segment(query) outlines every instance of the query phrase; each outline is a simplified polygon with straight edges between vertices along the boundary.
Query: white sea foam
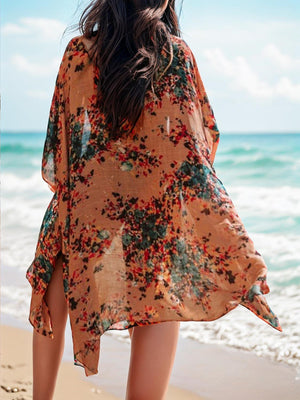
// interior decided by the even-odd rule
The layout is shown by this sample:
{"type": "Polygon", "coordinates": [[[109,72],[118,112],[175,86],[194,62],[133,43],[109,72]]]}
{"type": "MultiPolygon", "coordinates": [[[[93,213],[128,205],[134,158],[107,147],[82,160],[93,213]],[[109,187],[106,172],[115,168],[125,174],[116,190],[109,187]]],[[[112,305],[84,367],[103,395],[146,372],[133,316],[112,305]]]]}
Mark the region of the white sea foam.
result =
{"type": "Polygon", "coordinates": [[[27,321],[29,315],[29,311],[31,291],[30,285],[28,283],[28,287],[17,287],[14,285],[7,285],[9,286],[3,285],[1,287],[1,313],[9,315],[14,317],[20,320],[27,321]]]}
{"type": "Polygon", "coordinates": [[[2,193],[5,195],[10,193],[8,192],[13,192],[17,191],[17,193],[21,193],[24,195],[29,194],[33,191],[44,191],[43,188],[47,188],[47,184],[43,180],[40,172],[35,172],[31,175],[27,177],[20,174],[16,175],[15,173],[11,172],[4,172],[1,174],[2,184],[2,193]]]}
{"type": "MultiPolygon", "coordinates": [[[[3,235],[2,243],[1,248],[1,262],[8,268],[17,268],[22,271],[30,265],[34,257],[35,249],[36,244],[38,239],[38,233],[32,234],[29,236],[21,232],[20,236],[17,231],[15,231],[15,234],[3,235]]],[[[3,272],[6,273],[6,271],[3,272]]]]}
{"type": "MultiPolygon", "coordinates": [[[[300,279],[300,265],[298,266],[285,269],[281,269],[276,271],[273,270],[268,272],[268,279],[275,283],[280,284],[284,283],[285,284],[289,283],[291,281],[296,279],[300,279]]],[[[300,303],[299,306],[300,308],[300,303]]]]}
{"type": "Polygon", "coordinates": [[[49,199],[45,198],[25,200],[24,198],[16,197],[10,198],[12,199],[5,198],[1,200],[2,237],[1,246],[1,257],[2,263],[8,267],[16,267],[23,268],[29,264],[34,256],[35,246],[37,242],[39,230],[49,199]]]}
{"type": "MultiPolygon", "coordinates": [[[[281,293],[273,291],[271,299],[268,298],[271,308],[275,310],[281,324],[283,332],[276,331],[254,315],[249,314],[250,311],[241,306],[232,311],[218,320],[209,322],[185,322],[181,324],[181,332],[184,337],[189,337],[203,343],[221,343],[236,348],[255,352],[259,356],[264,356],[275,361],[283,361],[289,365],[300,366],[300,336],[299,323],[297,319],[299,312],[299,295],[297,296],[298,304],[291,299],[287,301],[284,291],[281,293]]],[[[294,289],[299,291],[299,287],[294,289]]]]}
{"type": "Polygon", "coordinates": [[[18,267],[22,268],[30,262],[33,257],[34,250],[43,216],[50,201],[53,194],[41,177],[39,173],[35,173],[27,177],[18,176],[12,173],[3,173],[1,176],[2,180],[1,195],[2,193],[1,204],[1,220],[2,230],[1,253],[2,263],[8,267],[18,267]]]}
{"type": "Polygon", "coordinates": [[[249,234],[256,245],[260,247],[265,256],[266,256],[275,263],[280,261],[280,263],[293,260],[294,261],[300,261],[300,235],[289,234],[283,235],[279,233],[257,233],[251,232],[249,234]]]}
{"type": "Polygon", "coordinates": [[[39,158],[33,158],[33,156],[30,160],[30,164],[35,167],[41,167],[41,159],[39,158]]]}
{"type": "Polygon", "coordinates": [[[45,198],[41,199],[35,198],[27,200],[23,198],[17,196],[11,199],[6,198],[2,200],[2,211],[4,228],[17,228],[18,230],[22,229],[31,228],[35,230],[41,222],[44,214],[49,203],[50,199],[45,198]]]}
{"type": "MultiPolygon", "coordinates": [[[[252,215],[267,215],[286,216],[300,216],[300,187],[296,187],[285,185],[277,187],[243,186],[227,185],[226,188],[230,196],[237,206],[248,212],[252,215]]],[[[35,192],[43,194],[49,192],[49,188],[42,178],[40,172],[36,172],[29,177],[25,177],[9,172],[1,173],[2,183],[2,192],[4,196],[18,193],[26,197],[33,196],[35,192]]]]}
{"type": "Polygon", "coordinates": [[[276,215],[276,217],[284,216],[289,217],[300,216],[300,187],[285,186],[275,187],[242,186],[227,186],[226,188],[236,207],[245,213],[253,215],[272,216],[276,215]]]}

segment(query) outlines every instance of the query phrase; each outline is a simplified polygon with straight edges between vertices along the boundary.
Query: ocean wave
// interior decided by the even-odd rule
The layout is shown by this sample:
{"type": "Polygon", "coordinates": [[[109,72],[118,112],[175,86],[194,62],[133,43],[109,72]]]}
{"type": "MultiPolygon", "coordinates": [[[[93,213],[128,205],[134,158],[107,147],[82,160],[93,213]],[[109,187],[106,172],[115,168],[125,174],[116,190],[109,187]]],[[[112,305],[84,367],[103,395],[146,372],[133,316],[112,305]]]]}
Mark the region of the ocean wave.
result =
{"type": "Polygon", "coordinates": [[[243,210],[243,212],[251,215],[270,215],[278,217],[283,216],[289,217],[300,216],[300,187],[296,187],[285,185],[277,187],[244,186],[227,186],[226,189],[237,207],[243,210]]]}
{"type": "MultiPolygon", "coordinates": [[[[3,285],[2,283],[1,290],[1,313],[9,315],[14,317],[20,320],[27,321],[29,314],[30,299],[31,293],[31,288],[29,282],[25,288],[26,282],[21,286],[11,285],[3,285]]],[[[25,281],[25,271],[24,273],[24,279],[25,281]]]]}
{"type": "Polygon", "coordinates": [[[297,162],[297,159],[294,160],[287,156],[280,155],[268,156],[261,154],[253,154],[249,156],[241,155],[232,158],[232,153],[225,154],[220,155],[216,161],[216,163],[222,167],[234,167],[239,166],[239,168],[259,168],[263,167],[274,168],[280,168],[284,167],[289,168],[294,161],[297,162]]]}
{"type": "Polygon", "coordinates": [[[269,234],[259,233],[249,233],[252,239],[256,248],[262,255],[270,265],[272,268],[272,275],[274,270],[275,271],[287,269],[292,272],[295,267],[300,264],[300,235],[292,234],[268,233],[269,234]]]}
{"type": "MultiPolygon", "coordinates": [[[[284,185],[276,187],[252,186],[236,185],[226,185],[227,191],[238,208],[242,209],[247,213],[251,215],[271,215],[292,217],[295,216],[300,216],[300,187],[296,187],[288,185],[284,185]]],[[[1,174],[2,180],[2,189],[3,193],[10,192],[21,193],[30,190],[34,196],[36,192],[44,193],[49,190],[47,185],[42,178],[40,170],[36,170],[34,173],[26,177],[10,172],[4,172],[1,174]]]]}
{"type": "Polygon", "coordinates": [[[23,197],[16,197],[7,201],[2,199],[1,205],[2,209],[1,212],[3,220],[2,225],[4,233],[6,229],[14,230],[18,229],[19,234],[26,229],[30,229],[37,230],[38,227],[42,220],[43,216],[50,201],[50,199],[46,198],[42,201],[35,199],[31,199],[30,201],[26,201],[23,197]]]}
{"type": "MultiPolygon", "coordinates": [[[[3,272],[7,275],[14,271],[12,282],[13,284],[17,278],[19,271],[21,271],[28,267],[31,263],[34,257],[36,247],[38,238],[39,229],[34,229],[28,226],[26,229],[23,226],[20,230],[20,227],[16,227],[3,229],[3,236],[1,244],[1,263],[6,266],[6,272],[3,268],[3,272]]],[[[41,224],[41,218],[39,222],[41,224]]]]}
{"type": "MultiPolygon", "coordinates": [[[[266,295],[269,305],[278,317],[283,330],[282,332],[276,331],[258,318],[248,310],[242,306],[237,307],[217,320],[211,321],[181,321],[180,326],[180,335],[184,338],[191,338],[201,343],[220,344],[246,351],[254,352],[257,356],[267,358],[273,361],[285,363],[292,366],[300,367],[300,322],[298,317],[299,313],[300,295],[299,285],[295,285],[283,288],[272,287],[270,293],[266,295]]],[[[2,285],[1,295],[2,313],[12,316],[27,323],[30,297],[30,286],[23,284],[18,286],[11,283],[2,285]]],[[[107,333],[119,340],[130,342],[127,330],[123,331],[112,331],[107,333]]],[[[24,268],[21,274],[25,274],[24,268]]]]}
{"type": "Polygon", "coordinates": [[[197,322],[185,322],[181,323],[181,333],[183,337],[188,337],[203,343],[211,343],[224,344],[234,348],[253,352],[262,357],[265,357],[274,361],[279,361],[296,367],[300,367],[300,324],[298,316],[300,296],[298,284],[287,288],[277,289],[273,288],[267,297],[270,306],[278,317],[282,328],[282,332],[275,331],[272,327],[268,326],[253,314],[249,314],[250,311],[241,306],[238,307],[216,321],[196,323],[197,322]]]}
{"type": "Polygon", "coordinates": [[[260,147],[251,145],[249,144],[244,144],[246,145],[233,146],[222,148],[221,144],[220,147],[221,150],[220,153],[222,156],[223,154],[230,155],[243,155],[256,154],[261,150],[260,147]]]}
{"type": "Polygon", "coordinates": [[[285,269],[281,269],[276,271],[272,270],[273,271],[269,271],[268,276],[269,281],[272,281],[272,284],[277,283],[284,283],[285,285],[290,284],[288,285],[292,286],[292,282],[298,281],[299,287],[300,285],[300,265],[298,266],[285,269]]]}
{"type": "Polygon", "coordinates": [[[2,144],[1,149],[1,154],[3,155],[7,153],[12,154],[10,153],[14,153],[17,155],[24,155],[41,153],[42,150],[40,146],[34,145],[26,145],[22,143],[8,143],[6,144],[2,144]]]}
{"type": "Polygon", "coordinates": [[[19,174],[11,172],[5,172],[1,173],[2,183],[2,194],[6,195],[7,193],[12,192],[18,195],[18,194],[23,195],[32,193],[32,197],[35,196],[36,192],[44,192],[43,188],[48,187],[46,183],[42,178],[41,171],[37,171],[30,175],[25,177],[21,175],[21,169],[19,174]]]}
{"type": "Polygon", "coordinates": [[[264,137],[264,141],[261,144],[261,138],[255,138],[255,136],[242,137],[240,134],[236,139],[232,136],[228,137],[223,137],[223,141],[219,146],[215,161],[216,167],[228,171],[234,169],[237,174],[240,172],[236,170],[237,166],[241,171],[250,170],[254,175],[259,170],[263,170],[268,174],[275,171],[281,178],[283,174],[299,172],[300,161],[299,154],[300,149],[298,136],[288,137],[283,135],[281,138],[272,135],[264,137]]]}

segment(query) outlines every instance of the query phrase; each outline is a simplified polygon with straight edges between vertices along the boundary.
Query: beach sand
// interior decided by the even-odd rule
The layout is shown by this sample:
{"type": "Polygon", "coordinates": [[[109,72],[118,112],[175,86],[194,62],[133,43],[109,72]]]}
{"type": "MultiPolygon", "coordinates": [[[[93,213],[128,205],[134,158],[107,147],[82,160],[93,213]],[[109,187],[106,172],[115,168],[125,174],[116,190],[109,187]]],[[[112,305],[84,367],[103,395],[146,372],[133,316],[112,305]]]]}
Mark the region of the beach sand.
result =
{"type": "MultiPolygon", "coordinates": [[[[1,344],[0,348],[1,366],[0,380],[1,384],[0,391],[0,398],[4,400],[27,400],[32,399],[32,333],[27,330],[5,325],[0,325],[0,340],[1,344]],[[7,391],[15,388],[16,392],[7,391]]],[[[54,400],[64,400],[69,399],[76,400],[89,399],[113,400],[121,398],[109,393],[101,387],[90,382],[88,382],[87,377],[83,376],[83,368],[74,366],[72,362],[64,361],[60,365],[54,397],[54,400]]],[[[177,400],[181,399],[192,400],[200,400],[201,397],[182,389],[170,386],[167,393],[166,400],[177,400]]]]}
{"type": "MultiPolygon", "coordinates": [[[[300,380],[297,376],[296,369],[283,363],[273,362],[249,352],[242,351],[221,345],[202,344],[188,338],[184,338],[180,335],[173,369],[167,393],[165,400],[195,400],[199,399],[212,400],[254,400],[300,400],[300,380]]],[[[76,366],[72,363],[72,343],[68,332],[70,328],[67,323],[65,351],[58,375],[54,400],[124,399],[125,395],[127,372],[130,354],[130,344],[116,338],[110,333],[104,334],[101,339],[101,345],[99,371],[97,375],[86,377],[82,367],[76,366]]],[[[1,358],[1,379],[0,398],[4,400],[28,400],[32,398],[32,328],[26,329],[3,324],[3,320],[0,326],[1,358]],[[14,393],[4,391],[7,386],[16,387],[21,391],[14,393]]]]}

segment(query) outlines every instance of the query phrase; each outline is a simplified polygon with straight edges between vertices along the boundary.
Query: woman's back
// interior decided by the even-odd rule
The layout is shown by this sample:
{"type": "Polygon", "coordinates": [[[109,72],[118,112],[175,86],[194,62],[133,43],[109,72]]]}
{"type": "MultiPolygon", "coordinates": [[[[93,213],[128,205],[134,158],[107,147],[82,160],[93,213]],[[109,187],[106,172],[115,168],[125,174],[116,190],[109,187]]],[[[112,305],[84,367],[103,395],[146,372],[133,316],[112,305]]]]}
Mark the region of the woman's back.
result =
{"type": "MultiPolygon", "coordinates": [[[[38,325],[51,336],[51,322],[47,312],[40,307],[42,294],[48,282],[44,275],[55,265],[55,258],[61,250],[63,257],[65,294],[68,301],[70,321],[74,337],[74,359],[76,364],[84,366],[86,375],[97,374],[101,335],[109,329],[127,329],[132,326],[155,324],[162,321],[215,320],[241,304],[276,329],[281,330],[278,320],[268,306],[263,294],[270,292],[266,282],[266,266],[261,256],[255,249],[222,183],[216,176],[213,163],[219,139],[219,132],[192,52],[184,40],[171,34],[174,56],[172,63],[164,75],[154,83],[154,93],[148,89],[146,93],[143,112],[133,130],[129,122],[122,125],[124,135],[117,139],[110,138],[108,125],[97,95],[97,87],[100,71],[89,55],[90,43],[79,36],[72,39],[67,46],[60,68],[53,98],[43,156],[42,173],[54,194],[42,224],[35,258],[26,275],[34,288],[41,288],[32,303],[31,324],[38,325]]],[[[168,64],[167,54],[161,53],[165,60],[163,66],[168,64]]]]}

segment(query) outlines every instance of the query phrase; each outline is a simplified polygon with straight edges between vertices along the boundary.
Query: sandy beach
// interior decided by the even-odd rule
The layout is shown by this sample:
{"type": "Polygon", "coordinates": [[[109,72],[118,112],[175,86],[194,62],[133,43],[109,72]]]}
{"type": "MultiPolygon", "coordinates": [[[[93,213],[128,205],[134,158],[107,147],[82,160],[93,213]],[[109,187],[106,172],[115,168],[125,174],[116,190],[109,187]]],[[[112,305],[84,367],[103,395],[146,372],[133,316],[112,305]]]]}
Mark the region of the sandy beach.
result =
{"type": "MultiPolygon", "coordinates": [[[[1,353],[1,379],[0,398],[4,400],[27,400],[32,399],[32,335],[30,331],[17,328],[5,325],[1,325],[0,329],[1,353]]],[[[83,378],[83,371],[81,368],[74,366],[72,362],[63,361],[60,367],[54,398],[56,400],[64,400],[69,399],[76,400],[89,399],[114,400],[121,398],[107,392],[101,387],[90,382],[83,378]]],[[[167,393],[166,400],[175,400],[179,399],[194,400],[201,400],[202,398],[194,394],[182,389],[170,386],[167,393]]]]}
{"type": "MultiPolygon", "coordinates": [[[[300,396],[300,381],[297,377],[295,369],[284,364],[272,362],[253,354],[228,348],[224,346],[201,344],[190,339],[179,337],[178,347],[169,387],[165,400],[199,400],[238,399],[249,400],[255,398],[261,400],[282,400],[298,400],[300,396]]],[[[94,376],[86,377],[82,368],[73,365],[71,361],[72,351],[72,344],[68,339],[67,333],[65,352],[59,372],[54,399],[59,400],[71,399],[75,400],[102,399],[108,400],[125,398],[125,389],[130,345],[115,338],[111,334],[103,335],[99,374],[94,376]]],[[[0,327],[1,340],[1,379],[0,398],[4,400],[27,400],[32,399],[32,331],[11,326],[2,323],[0,327]]]]}

